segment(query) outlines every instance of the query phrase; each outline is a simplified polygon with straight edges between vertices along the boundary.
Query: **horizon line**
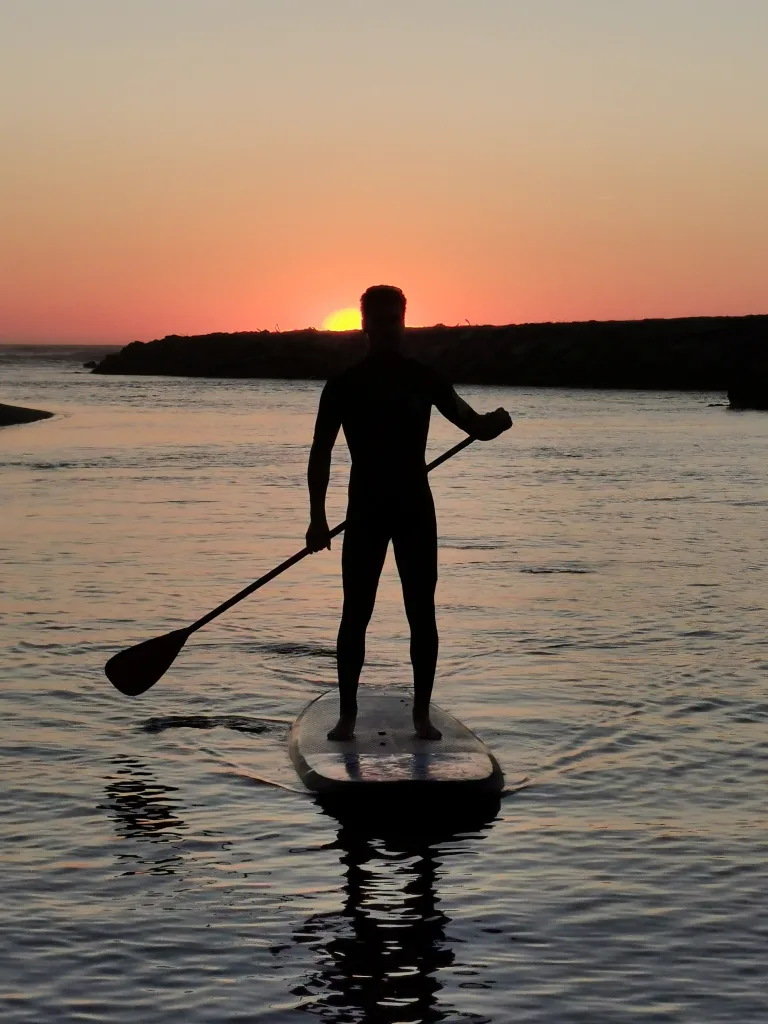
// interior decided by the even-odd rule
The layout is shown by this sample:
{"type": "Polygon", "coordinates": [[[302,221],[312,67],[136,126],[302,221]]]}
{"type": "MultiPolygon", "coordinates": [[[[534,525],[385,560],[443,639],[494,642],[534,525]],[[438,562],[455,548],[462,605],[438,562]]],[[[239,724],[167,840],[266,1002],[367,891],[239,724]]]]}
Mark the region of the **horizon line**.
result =
{"type": "MultiPolygon", "coordinates": [[[[46,347],[102,348],[109,347],[121,348],[138,341],[144,344],[170,337],[188,338],[203,337],[214,335],[255,334],[285,335],[310,332],[326,335],[349,335],[362,333],[361,329],[335,331],[309,326],[285,330],[262,328],[224,331],[208,331],[197,334],[179,334],[171,333],[148,339],[132,339],[124,341],[90,341],[37,339],[12,341],[0,338],[0,348],[46,347]]],[[[454,324],[439,323],[418,325],[414,324],[406,325],[406,330],[415,330],[477,328],[507,328],[533,326],[584,324],[639,323],[651,321],[700,320],[741,320],[753,317],[768,317],[768,312],[740,314],[691,314],[684,316],[647,316],[643,317],[573,320],[559,320],[523,321],[504,323],[473,323],[468,320],[454,324]]]]}

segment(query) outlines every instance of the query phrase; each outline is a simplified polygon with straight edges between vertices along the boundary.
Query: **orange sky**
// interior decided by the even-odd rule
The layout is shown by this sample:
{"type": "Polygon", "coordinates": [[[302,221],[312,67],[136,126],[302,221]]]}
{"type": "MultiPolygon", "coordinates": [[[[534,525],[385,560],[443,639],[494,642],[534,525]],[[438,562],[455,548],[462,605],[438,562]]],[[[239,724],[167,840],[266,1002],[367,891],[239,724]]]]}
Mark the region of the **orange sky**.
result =
{"type": "Polygon", "coordinates": [[[410,0],[374,6],[345,0],[215,0],[138,0],[122,6],[94,0],[11,0],[0,8],[0,341],[127,341],[175,333],[319,326],[329,311],[354,304],[366,285],[388,281],[407,291],[410,324],[520,321],[768,312],[768,60],[768,5],[759,0],[644,0],[643,4],[598,0],[501,3],[494,0],[410,0]]]}

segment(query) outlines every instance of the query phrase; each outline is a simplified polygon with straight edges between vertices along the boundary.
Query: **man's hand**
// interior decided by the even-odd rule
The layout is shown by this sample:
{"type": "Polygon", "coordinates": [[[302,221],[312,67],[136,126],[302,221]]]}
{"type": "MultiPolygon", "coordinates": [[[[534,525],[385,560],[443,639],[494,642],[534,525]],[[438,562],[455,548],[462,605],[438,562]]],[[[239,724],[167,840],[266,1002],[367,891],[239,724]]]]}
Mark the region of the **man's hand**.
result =
{"type": "Polygon", "coordinates": [[[311,521],[306,534],[306,545],[312,554],[320,550],[331,548],[331,541],[329,528],[326,519],[316,521],[311,521]]]}
{"type": "Polygon", "coordinates": [[[512,426],[512,420],[508,412],[502,408],[497,409],[481,416],[480,430],[474,432],[476,437],[481,440],[492,440],[508,429],[512,426]]]}

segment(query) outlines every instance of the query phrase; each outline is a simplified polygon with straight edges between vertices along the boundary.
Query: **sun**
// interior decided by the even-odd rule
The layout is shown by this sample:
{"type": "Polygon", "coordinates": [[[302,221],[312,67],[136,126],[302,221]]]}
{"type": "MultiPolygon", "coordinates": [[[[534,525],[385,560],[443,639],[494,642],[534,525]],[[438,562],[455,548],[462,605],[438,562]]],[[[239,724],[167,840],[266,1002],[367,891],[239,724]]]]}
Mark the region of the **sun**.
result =
{"type": "Polygon", "coordinates": [[[359,309],[355,307],[348,307],[331,313],[323,320],[323,329],[330,331],[349,331],[361,329],[361,314],[359,309]]]}

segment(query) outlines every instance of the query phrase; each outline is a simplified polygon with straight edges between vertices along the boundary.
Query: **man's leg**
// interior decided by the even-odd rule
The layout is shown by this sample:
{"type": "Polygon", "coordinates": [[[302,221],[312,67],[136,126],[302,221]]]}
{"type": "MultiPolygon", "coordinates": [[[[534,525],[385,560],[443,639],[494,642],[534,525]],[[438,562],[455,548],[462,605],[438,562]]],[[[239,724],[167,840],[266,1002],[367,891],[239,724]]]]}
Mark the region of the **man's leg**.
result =
{"type": "Polygon", "coordinates": [[[399,520],[393,535],[393,543],[397,565],[402,584],[405,608],[411,631],[410,649],[414,680],[413,720],[417,734],[424,739],[441,739],[441,733],[430,723],[429,710],[437,659],[439,638],[436,623],[434,598],[437,579],[437,534],[434,506],[430,493],[426,492],[399,520]]]}
{"type": "Polygon", "coordinates": [[[371,518],[355,518],[348,522],[342,548],[342,571],[344,598],[342,617],[337,638],[337,664],[340,701],[340,717],[338,723],[328,734],[328,739],[341,740],[352,738],[356,721],[358,684],[365,656],[365,635],[374,607],[378,584],[389,540],[388,532],[371,518]]]}

